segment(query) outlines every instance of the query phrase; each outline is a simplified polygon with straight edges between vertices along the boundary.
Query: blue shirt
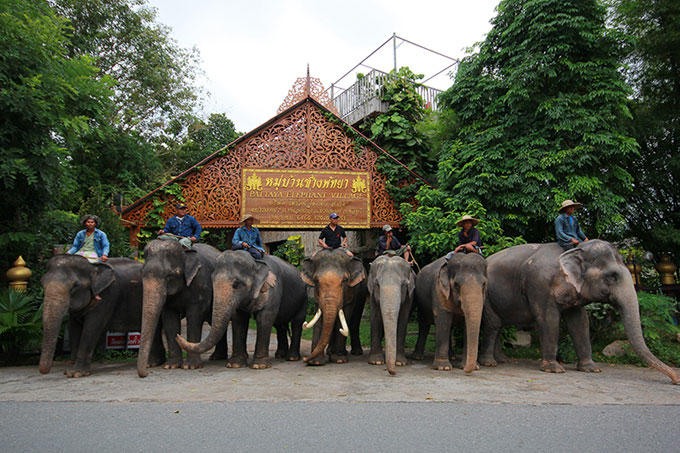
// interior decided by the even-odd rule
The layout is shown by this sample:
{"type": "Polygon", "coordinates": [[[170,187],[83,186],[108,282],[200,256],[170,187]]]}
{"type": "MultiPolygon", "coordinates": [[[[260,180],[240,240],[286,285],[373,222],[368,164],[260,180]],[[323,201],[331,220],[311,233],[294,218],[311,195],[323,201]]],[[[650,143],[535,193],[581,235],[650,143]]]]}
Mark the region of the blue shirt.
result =
{"type": "Polygon", "coordinates": [[[571,244],[571,238],[577,239],[580,243],[586,239],[585,235],[581,230],[577,220],[572,216],[562,213],[557,218],[555,221],[555,229],[557,241],[560,245],[566,245],[571,244]]]}
{"type": "Polygon", "coordinates": [[[264,251],[259,231],[256,227],[251,227],[249,231],[246,226],[240,226],[236,231],[232,240],[232,245],[240,245],[244,242],[251,246],[256,248],[264,253],[264,251]]]}
{"type": "Polygon", "coordinates": [[[176,216],[169,218],[163,230],[164,232],[188,238],[193,237],[200,241],[200,236],[202,229],[197,220],[192,215],[185,215],[181,220],[176,216]]]}
{"type": "MultiPolygon", "coordinates": [[[[108,256],[110,245],[107,237],[105,233],[95,227],[94,234],[94,247],[98,257],[102,257],[104,255],[108,256]]],[[[84,243],[86,236],[86,229],[83,229],[76,234],[72,247],[66,253],[72,255],[81,249],[84,243]]]]}

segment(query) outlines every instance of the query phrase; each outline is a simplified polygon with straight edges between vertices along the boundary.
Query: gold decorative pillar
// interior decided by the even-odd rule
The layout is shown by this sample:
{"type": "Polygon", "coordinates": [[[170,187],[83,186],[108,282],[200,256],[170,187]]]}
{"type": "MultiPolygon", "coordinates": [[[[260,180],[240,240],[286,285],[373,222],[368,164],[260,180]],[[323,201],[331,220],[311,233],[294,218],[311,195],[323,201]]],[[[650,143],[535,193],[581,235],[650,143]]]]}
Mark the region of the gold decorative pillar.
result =
{"type": "Polygon", "coordinates": [[[13,263],[13,267],[7,271],[6,276],[10,283],[9,284],[10,289],[25,292],[27,288],[28,279],[32,276],[32,271],[26,267],[26,263],[20,255],[17,260],[13,263]]]}
{"type": "Polygon", "coordinates": [[[657,271],[659,272],[661,284],[664,285],[671,285],[675,284],[675,279],[674,274],[677,269],[676,265],[670,261],[670,257],[667,255],[663,255],[656,267],[657,271]]]}
{"type": "Polygon", "coordinates": [[[628,256],[626,262],[626,266],[631,274],[635,285],[640,285],[640,277],[642,269],[642,265],[636,262],[633,258],[632,254],[628,256]]]}

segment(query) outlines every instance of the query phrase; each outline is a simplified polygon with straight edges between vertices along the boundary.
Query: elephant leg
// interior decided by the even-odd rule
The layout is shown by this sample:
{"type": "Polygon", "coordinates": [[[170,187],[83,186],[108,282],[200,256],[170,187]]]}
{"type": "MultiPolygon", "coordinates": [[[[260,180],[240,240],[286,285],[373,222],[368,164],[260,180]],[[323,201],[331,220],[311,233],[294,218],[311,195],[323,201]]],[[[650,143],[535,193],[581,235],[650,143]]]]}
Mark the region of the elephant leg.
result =
{"type": "Polygon", "coordinates": [[[484,366],[496,366],[498,361],[495,355],[496,342],[500,343],[500,331],[502,324],[500,317],[487,305],[485,304],[483,311],[482,334],[482,338],[480,344],[480,349],[478,359],[480,364],[484,366]]]}
{"type": "Polygon", "coordinates": [[[455,340],[453,336],[454,333],[453,322],[452,323],[449,334],[449,350],[448,348],[449,360],[452,362],[456,359],[454,347],[455,345],[455,340]]]}
{"type": "Polygon", "coordinates": [[[542,355],[542,361],[541,370],[546,372],[555,373],[565,373],[564,368],[556,360],[557,350],[559,338],[559,333],[560,313],[556,306],[549,304],[543,311],[537,319],[542,355]]]}
{"type": "Polygon", "coordinates": [[[277,340],[277,348],[275,354],[275,358],[286,358],[288,354],[288,343],[287,330],[288,324],[282,323],[273,326],[276,330],[277,340]]]}
{"type": "Polygon", "coordinates": [[[419,324],[418,337],[417,342],[415,348],[411,357],[415,360],[424,360],[424,354],[427,338],[428,338],[431,324],[429,319],[422,313],[422,309],[423,308],[419,307],[418,312],[418,326],[419,324]]]}
{"type": "MultiPolygon", "coordinates": [[[[201,341],[202,327],[204,319],[200,310],[193,307],[193,309],[187,311],[186,317],[187,333],[187,341],[194,343],[200,343],[201,341]]],[[[203,367],[201,360],[201,353],[187,352],[182,364],[182,369],[198,369],[203,367]]]]}
{"type": "Polygon", "coordinates": [[[90,375],[91,371],[90,367],[93,354],[102,333],[105,328],[109,318],[99,313],[95,313],[96,316],[91,316],[85,319],[82,325],[80,339],[75,362],[71,368],[65,371],[65,375],[70,378],[76,378],[90,375]]]}
{"type": "MultiPolygon", "coordinates": [[[[339,364],[348,362],[348,353],[346,349],[346,342],[347,338],[339,333],[340,325],[339,321],[336,320],[333,333],[330,344],[330,361],[333,363],[337,363],[339,364]]],[[[352,329],[350,326],[350,336],[352,329]]]]}
{"type": "Polygon", "coordinates": [[[507,363],[511,360],[503,353],[502,344],[502,340],[500,330],[496,337],[494,344],[494,353],[493,351],[494,358],[497,363],[507,363]]]}
{"type": "MultiPolygon", "coordinates": [[[[250,368],[257,369],[264,369],[272,367],[269,357],[269,346],[271,337],[271,333],[275,316],[266,310],[261,310],[256,314],[257,332],[255,350],[252,363],[250,368]]],[[[287,338],[285,340],[287,343],[287,338]]]]}
{"type": "Polygon", "coordinates": [[[592,372],[601,372],[601,369],[592,361],[592,349],[589,334],[589,321],[587,313],[584,307],[577,307],[565,311],[561,314],[564,318],[578,358],[577,368],[579,371],[592,372]]]}
{"type": "Polygon", "coordinates": [[[363,355],[363,351],[360,339],[360,325],[365,303],[365,298],[360,298],[361,300],[356,301],[355,305],[351,311],[352,317],[348,322],[349,324],[350,333],[351,355],[363,355]]]}
{"type": "MultiPolygon", "coordinates": [[[[312,345],[311,350],[313,351],[316,347],[320,340],[322,329],[323,316],[317,323],[314,327],[313,334],[312,345]]],[[[306,362],[308,365],[317,366],[324,365],[325,361],[324,355],[320,353],[320,355],[314,358],[309,360],[306,362]]]]}
{"type": "Polygon", "coordinates": [[[439,310],[439,312],[435,318],[435,325],[436,345],[434,361],[433,360],[432,369],[443,371],[449,371],[453,369],[449,358],[449,352],[451,333],[451,328],[453,316],[452,314],[444,310],[439,310]]]}
{"type": "Polygon", "coordinates": [[[208,359],[212,361],[215,360],[226,360],[228,357],[227,333],[225,329],[225,333],[219,340],[216,344],[213,352],[208,359]]]}
{"type": "Polygon", "coordinates": [[[148,367],[155,367],[164,364],[166,360],[165,348],[163,344],[162,337],[162,324],[160,321],[157,325],[153,340],[148,363],[148,367]]]}
{"type": "Polygon", "coordinates": [[[180,315],[175,311],[165,308],[164,307],[161,314],[163,326],[163,330],[165,331],[167,347],[168,347],[168,357],[164,366],[162,367],[165,369],[176,369],[181,367],[182,363],[182,351],[176,341],[176,337],[180,332],[180,315]]]}
{"type": "Polygon", "coordinates": [[[384,327],[379,304],[371,296],[370,311],[370,329],[371,347],[368,360],[368,363],[374,365],[381,365],[385,364],[385,359],[382,344],[382,340],[384,336],[384,327]]]}
{"type": "Polygon", "coordinates": [[[248,355],[246,348],[248,329],[248,325],[250,314],[245,312],[236,311],[232,317],[231,321],[232,325],[232,355],[227,362],[226,366],[230,368],[240,368],[247,367],[248,355]]]}
{"type": "Polygon", "coordinates": [[[406,366],[408,363],[405,351],[405,341],[407,333],[410,310],[410,305],[405,304],[400,307],[397,329],[397,337],[396,366],[406,366]]]}
{"type": "Polygon", "coordinates": [[[77,355],[80,344],[80,340],[82,335],[82,322],[76,319],[72,316],[69,316],[69,324],[68,324],[70,339],[70,360],[71,364],[75,363],[77,359],[77,355]]]}
{"type": "Polygon", "coordinates": [[[297,361],[301,360],[300,346],[302,333],[302,324],[304,323],[306,312],[306,304],[294,318],[291,322],[291,336],[290,345],[286,359],[289,361],[297,361]]]}

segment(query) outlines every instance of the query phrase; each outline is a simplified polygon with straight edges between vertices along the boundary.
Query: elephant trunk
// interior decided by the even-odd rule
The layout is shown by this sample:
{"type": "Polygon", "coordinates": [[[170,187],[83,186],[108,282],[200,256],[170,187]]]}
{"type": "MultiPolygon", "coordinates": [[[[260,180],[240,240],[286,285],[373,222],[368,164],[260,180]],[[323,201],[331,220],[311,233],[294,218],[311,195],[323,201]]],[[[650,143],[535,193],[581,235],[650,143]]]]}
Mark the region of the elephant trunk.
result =
{"type": "Polygon", "coordinates": [[[325,349],[329,344],[337,316],[342,304],[342,298],[340,297],[331,300],[326,297],[321,300],[320,304],[323,320],[321,336],[319,342],[310,355],[304,358],[305,363],[306,362],[322,354],[325,349]]]}
{"type": "Polygon", "coordinates": [[[397,328],[399,314],[399,310],[401,299],[401,292],[399,288],[391,287],[386,287],[381,289],[380,298],[380,307],[384,330],[386,368],[390,375],[396,375],[397,328]]]}
{"type": "Polygon", "coordinates": [[[464,373],[470,373],[477,369],[478,345],[484,298],[482,287],[478,284],[469,284],[461,286],[461,307],[464,313],[465,320],[466,340],[466,361],[464,365],[464,373]]]}
{"type": "Polygon", "coordinates": [[[177,337],[177,342],[183,350],[193,353],[203,353],[215,346],[220,339],[224,336],[231,318],[239,304],[239,300],[238,295],[234,293],[232,286],[229,282],[221,282],[217,281],[213,283],[213,305],[211,327],[209,334],[199,343],[191,343],[179,335],[177,337]]]}
{"type": "Polygon", "coordinates": [[[164,281],[157,278],[143,278],[143,297],[142,318],[141,341],[137,362],[137,370],[139,377],[145,377],[149,374],[147,368],[151,349],[159,319],[167,297],[167,289],[164,281]]]}
{"type": "Polygon", "coordinates": [[[637,296],[631,279],[630,285],[627,285],[614,297],[620,309],[623,325],[628,338],[636,354],[649,366],[665,374],[671,379],[673,384],[680,384],[680,379],[674,370],[654,356],[647,346],[644,339],[641,326],[637,296]]]}
{"type": "Polygon", "coordinates": [[[42,318],[43,322],[43,340],[39,365],[39,369],[42,374],[46,374],[50,372],[52,365],[57,341],[62,321],[68,310],[69,306],[69,293],[68,289],[62,286],[53,283],[46,286],[45,290],[44,305],[42,318]]]}

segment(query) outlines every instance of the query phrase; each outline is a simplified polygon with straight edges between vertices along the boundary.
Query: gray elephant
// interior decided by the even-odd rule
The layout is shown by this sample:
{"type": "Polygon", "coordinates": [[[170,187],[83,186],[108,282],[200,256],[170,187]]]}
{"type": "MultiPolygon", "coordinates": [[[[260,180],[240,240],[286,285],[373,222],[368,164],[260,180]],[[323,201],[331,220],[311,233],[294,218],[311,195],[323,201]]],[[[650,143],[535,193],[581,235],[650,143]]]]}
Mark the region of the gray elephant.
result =
{"type": "Polygon", "coordinates": [[[361,259],[349,257],[345,251],[340,249],[322,249],[310,258],[305,259],[302,266],[301,275],[303,281],[314,288],[314,297],[318,308],[315,316],[305,328],[315,327],[312,344],[312,352],[303,360],[310,365],[323,365],[325,361],[319,358],[330,343],[329,354],[331,362],[345,364],[348,360],[346,348],[346,336],[350,336],[353,355],[363,355],[359,335],[359,327],[367,293],[365,278],[366,274],[361,259]],[[349,326],[345,315],[346,311],[349,316],[349,326]],[[322,324],[317,323],[321,318],[322,324]]]}
{"type": "Polygon", "coordinates": [[[255,260],[247,251],[224,251],[218,259],[212,276],[213,296],[212,328],[210,334],[199,343],[188,342],[179,335],[177,339],[183,349],[192,353],[204,352],[224,336],[228,323],[232,321],[233,353],[227,363],[227,367],[239,368],[247,366],[248,355],[246,348],[248,325],[251,316],[255,317],[257,324],[257,336],[254,357],[250,368],[263,369],[271,367],[269,359],[269,344],[272,326],[276,326],[278,342],[276,357],[286,358],[292,361],[300,359],[300,346],[302,327],[305,317],[307,301],[306,288],[296,268],[278,257],[266,255],[261,259],[255,260]],[[288,325],[291,325],[291,343],[289,348],[286,334],[288,325]]]}
{"type": "MultiPolygon", "coordinates": [[[[212,292],[211,275],[220,252],[214,247],[204,244],[195,244],[191,249],[184,249],[178,241],[157,240],[146,245],[144,252],[145,263],[142,270],[143,282],[143,300],[141,342],[137,363],[137,372],[140,377],[148,376],[149,357],[152,335],[156,328],[161,317],[166,337],[168,350],[168,358],[164,368],[169,369],[173,368],[194,369],[201,367],[200,354],[191,353],[183,360],[182,351],[176,341],[176,337],[180,332],[181,317],[186,316],[188,339],[196,342],[200,340],[203,322],[211,322],[212,302],[212,292]]],[[[226,339],[222,339],[218,344],[212,358],[227,358],[226,339]]]]}
{"type": "Polygon", "coordinates": [[[425,344],[431,324],[435,324],[436,345],[435,356],[432,368],[436,370],[451,370],[451,335],[454,319],[464,317],[465,325],[465,342],[463,362],[463,371],[469,373],[478,368],[477,359],[480,327],[487,286],[487,262],[479,253],[459,253],[453,255],[448,261],[443,257],[422,268],[416,279],[415,302],[418,309],[419,333],[413,359],[423,359],[425,344]]]}
{"type": "Polygon", "coordinates": [[[641,329],[637,296],[631,276],[617,250],[610,243],[600,240],[589,240],[566,252],[556,243],[519,245],[503,250],[488,258],[489,283],[488,301],[484,311],[483,341],[480,352],[480,360],[483,365],[492,366],[501,358],[499,333],[502,325],[531,326],[535,324],[539,332],[543,359],[541,369],[547,372],[563,373],[564,369],[556,360],[559,332],[560,318],[565,320],[578,357],[577,370],[596,373],[600,371],[592,359],[588,317],[584,306],[592,302],[610,302],[619,308],[625,330],[634,350],[645,363],[669,376],[674,383],[678,383],[678,376],[673,370],[654,356],[646,346],[641,329]]]}
{"type": "Polygon", "coordinates": [[[371,263],[367,284],[370,300],[371,350],[369,356],[368,363],[378,365],[385,364],[390,375],[396,374],[396,365],[402,366],[407,365],[405,350],[405,340],[415,285],[415,274],[406,260],[398,256],[381,255],[371,263]],[[383,353],[382,341],[384,337],[385,343],[385,352],[383,353]]]}
{"type": "MultiPolygon", "coordinates": [[[[41,373],[46,374],[51,370],[58,335],[63,318],[68,312],[71,343],[71,355],[72,367],[64,372],[69,377],[80,377],[89,375],[92,356],[96,346],[107,330],[126,331],[138,331],[141,326],[142,298],[142,263],[126,258],[110,258],[107,263],[92,264],[86,258],[75,255],[59,255],[50,259],[47,271],[41,279],[44,290],[43,333],[43,341],[39,368],[41,373]]],[[[161,340],[160,328],[155,330],[150,355],[150,363],[155,366],[165,362],[165,351],[161,340]]]]}

